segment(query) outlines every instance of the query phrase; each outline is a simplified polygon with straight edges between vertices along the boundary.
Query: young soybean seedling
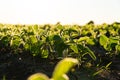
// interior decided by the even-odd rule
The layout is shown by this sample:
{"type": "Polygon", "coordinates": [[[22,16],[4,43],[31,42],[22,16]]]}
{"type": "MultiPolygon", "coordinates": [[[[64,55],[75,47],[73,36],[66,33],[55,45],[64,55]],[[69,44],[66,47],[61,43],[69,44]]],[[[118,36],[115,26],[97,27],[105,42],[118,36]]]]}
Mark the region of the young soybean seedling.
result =
{"type": "Polygon", "coordinates": [[[78,64],[78,60],[73,58],[66,58],[62,60],[61,60],[57,65],[54,70],[52,77],[53,78],[48,78],[45,74],[39,73],[34,74],[27,79],[30,80],[69,80],[68,76],[66,74],[72,67],[78,64]]]}

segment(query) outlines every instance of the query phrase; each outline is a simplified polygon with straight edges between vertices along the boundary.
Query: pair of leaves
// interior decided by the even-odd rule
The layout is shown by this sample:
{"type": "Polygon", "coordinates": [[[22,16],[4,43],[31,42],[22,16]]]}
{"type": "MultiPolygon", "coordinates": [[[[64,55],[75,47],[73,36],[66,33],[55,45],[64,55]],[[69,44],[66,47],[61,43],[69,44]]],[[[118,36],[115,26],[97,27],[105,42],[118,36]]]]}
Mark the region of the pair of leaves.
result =
{"type": "Polygon", "coordinates": [[[70,48],[76,53],[83,52],[84,54],[82,55],[86,54],[86,53],[90,55],[90,57],[94,60],[96,60],[96,57],[94,53],[87,47],[80,44],[76,44],[78,45],[75,44],[73,45],[71,45],[70,48]]]}
{"type": "MultiPolygon", "coordinates": [[[[108,51],[114,50],[116,46],[117,47],[117,44],[119,43],[119,39],[115,37],[111,37],[109,38],[106,36],[105,35],[101,35],[100,38],[99,42],[101,46],[103,46],[105,50],[108,50],[108,51]]],[[[116,48],[117,49],[117,48],[116,48]]]]}
{"type": "Polygon", "coordinates": [[[55,51],[57,52],[59,57],[63,56],[62,55],[63,49],[64,51],[67,47],[67,46],[64,42],[62,38],[58,35],[51,35],[53,36],[49,36],[46,38],[46,42],[48,42],[53,46],[55,51]]]}
{"type": "Polygon", "coordinates": [[[78,64],[78,60],[73,58],[66,58],[62,60],[56,65],[58,66],[56,66],[51,79],[49,79],[46,75],[41,73],[37,73],[29,77],[28,80],[69,80],[68,76],[66,74],[71,68],[77,64],[78,64]]]}
{"type": "Polygon", "coordinates": [[[86,37],[80,37],[78,40],[78,42],[82,43],[80,42],[85,42],[87,44],[91,45],[95,45],[95,43],[94,39],[89,38],[91,37],[84,36],[86,37]]]}

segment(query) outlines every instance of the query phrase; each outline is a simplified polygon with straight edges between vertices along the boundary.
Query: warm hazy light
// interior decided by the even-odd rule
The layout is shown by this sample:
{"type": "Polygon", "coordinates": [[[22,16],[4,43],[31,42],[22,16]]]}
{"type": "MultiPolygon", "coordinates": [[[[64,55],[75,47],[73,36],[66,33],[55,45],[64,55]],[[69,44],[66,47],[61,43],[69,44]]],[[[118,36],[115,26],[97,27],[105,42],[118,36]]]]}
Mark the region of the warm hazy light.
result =
{"type": "Polygon", "coordinates": [[[0,23],[4,23],[19,24],[45,24],[47,23],[54,24],[58,22],[60,22],[63,24],[85,24],[91,20],[93,20],[96,24],[100,24],[105,22],[107,23],[111,23],[116,22],[114,21],[120,22],[120,0],[0,0],[0,23]]]}

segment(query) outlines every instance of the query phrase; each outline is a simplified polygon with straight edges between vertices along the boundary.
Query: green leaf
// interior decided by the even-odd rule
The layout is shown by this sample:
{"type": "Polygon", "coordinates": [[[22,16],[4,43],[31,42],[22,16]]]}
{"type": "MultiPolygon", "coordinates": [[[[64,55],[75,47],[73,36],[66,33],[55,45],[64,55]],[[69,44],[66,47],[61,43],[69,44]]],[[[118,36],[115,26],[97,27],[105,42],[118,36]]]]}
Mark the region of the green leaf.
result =
{"type": "Polygon", "coordinates": [[[69,80],[68,76],[65,74],[64,74],[58,79],[61,80],[69,80]]]}
{"type": "Polygon", "coordinates": [[[74,28],[70,28],[68,29],[69,33],[74,32],[78,33],[76,32],[78,31],[74,29],[74,28]]]}
{"type": "Polygon", "coordinates": [[[42,50],[41,58],[42,57],[43,58],[47,58],[49,54],[49,52],[46,48],[46,50],[42,50]]]}
{"type": "Polygon", "coordinates": [[[1,41],[3,45],[8,46],[10,42],[11,38],[10,36],[4,36],[0,41],[1,41]]]}
{"type": "Polygon", "coordinates": [[[39,73],[35,73],[37,74],[34,74],[27,79],[28,80],[49,80],[49,79],[45,74],[39,73]]]}
{"type": "Polygon", "coordinates": [[[107,45],[107,44],[109,40],[110,39],[106,37],[108,36],[102,35],[100,37],[100,41],[99,41],[102,46],[107,45]]]}
{"type": "Polygon", "coordinates": [[[70,48],[76,53],[78,53],[78,50],[77,45],[71,45],[70,48]]]}
{"type": "Polygon", "coordinates": [[[110,37],[110,39],[109,37],[110,43],[116,43],[116,45],[119,41],[119,38],[114,37],[110,37]]]}
{"type": "Polygon", "coordinates": [[[63,41],[61,37],[58,35],[50,35],[52,36],[48,36],[46,39],[46,42],[50,42],[54,41],[56,43],[61,43],[63,41]]]}
{"type": "Polygon", "coordinates": [[[54,44],[54,48],[56,52],[57,51],[59,57],[62,57],[63,53],[64,50],[68,47],[65,43],[61,42],[62,43],[58,43],[54,44]]]}
{"type": "Polygon", "coordinates": [[[34,25],[33,28],[33,29],[35,33],[38,32],[39,28],[38,29],[38,25],[34,25]]]}
{"type": "Polygon", "coordinates": [[[25,49],[28,50],[29,50],[29,47],[30,45],[26,43],[24,46],[25,49]]]}
{"type": "MultiPolygon", "coordinates": [[[[60,78],[59,76],[59,80],[69,80],[69,77],[65,74],[63,74],[60,78]]],[[[55,79],[51,79],[49,80],[53,80],[55,79]]]]}
{"type": "Polygon", "coordinates": [[[116,50],[120,52],[120,45],[117,45],[115,46],[116,50]]]}
{"type": "Polygon", "coordinates": [[[66,58],[62,60],[57,64],[57,67],[56,65],[55,69],[53,73],[53,77],[52,75],[53,80],[58,80],[66,73],[75,65],[78,64],[78,60],[76,59],[70,58],[66,58]]]}
{"type": "Polygon", "coordinates": [[[92,51],[87,47],[80,44],[78,44],[78,49],[84,53],[83,55],[87,53],[88,54],[89,54],[92,59],[95,60],[96,60],[96,57],[94,53],[92,52],[94,51],[92,51]]]}
{"type": "Polygon", "coordinates": [[[61,30],[65,28],[61,25],[57,25],[57,28],[61,30]]]}
{"type": "Polygon", "coordinates": [[[96,57],[94,53],[93,54],[93,50],[92,52],[87,46],[86,49],[85,49],[93,60],[96,60],[96,57]]]}
{"type": "Polygon", "coordinates": [[[112,63],[113,62],[109,62],[106,66],[107,69],[112,63]]]}
{"type": "Polygon", "coordinates": [[[32,44],[37,42],[37,38],[34,36],[32,36],[31,35],[30,40],[32,44]]]}
{"type": "Polygon", "coordinates": [[[62,41],[61,37],[58,35],[54,35],[53,40],[57,42],[60,41],[62,41]]]}
{"type": "Polygon", "coordinates": [[[21,42],[21,40],[19,36],[14,36],[12,40],[11,38],[11,44],[10,45],[15,48],[19,47],[19,46],[21,42]]]}
{"type": "Polygon", "coordinates": [[[95,76],[99,74],[105,70],[101,69],[99,70],[92,75],[95,76]]]}
{"type": "Polygon", "coordinates": [[[91,45],[95,45],[95,43],[93,39],[89,39],[88,38],[87,43],[91,45]]]}
{"type": "Polygon", "coordinates": [[[79,41],[77,42],[86,41],[90,38],[86,36],[85,37],[81,37],[77,40],[79,41]]]}

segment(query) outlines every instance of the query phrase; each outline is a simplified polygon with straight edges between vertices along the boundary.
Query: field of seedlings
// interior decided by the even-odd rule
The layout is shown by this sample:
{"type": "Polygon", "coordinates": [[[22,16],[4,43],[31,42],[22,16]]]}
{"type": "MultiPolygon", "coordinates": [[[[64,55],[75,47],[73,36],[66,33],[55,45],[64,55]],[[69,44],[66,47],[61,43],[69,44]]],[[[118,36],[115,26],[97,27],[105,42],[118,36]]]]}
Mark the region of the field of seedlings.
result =
{"type": "Polygon", "coordinates": [[[116,22],[112,24],[108,24],[104,23],[104,24],[97,25],[92,21],[91,21],[84,25],[62,25],[58,22],[57,24],[53,25],[54,24],[36,25],[38,24],[32,25],[22,25],[4,24],[0,24],[0,80],[120,80],[120,23],[116,22]]]}

